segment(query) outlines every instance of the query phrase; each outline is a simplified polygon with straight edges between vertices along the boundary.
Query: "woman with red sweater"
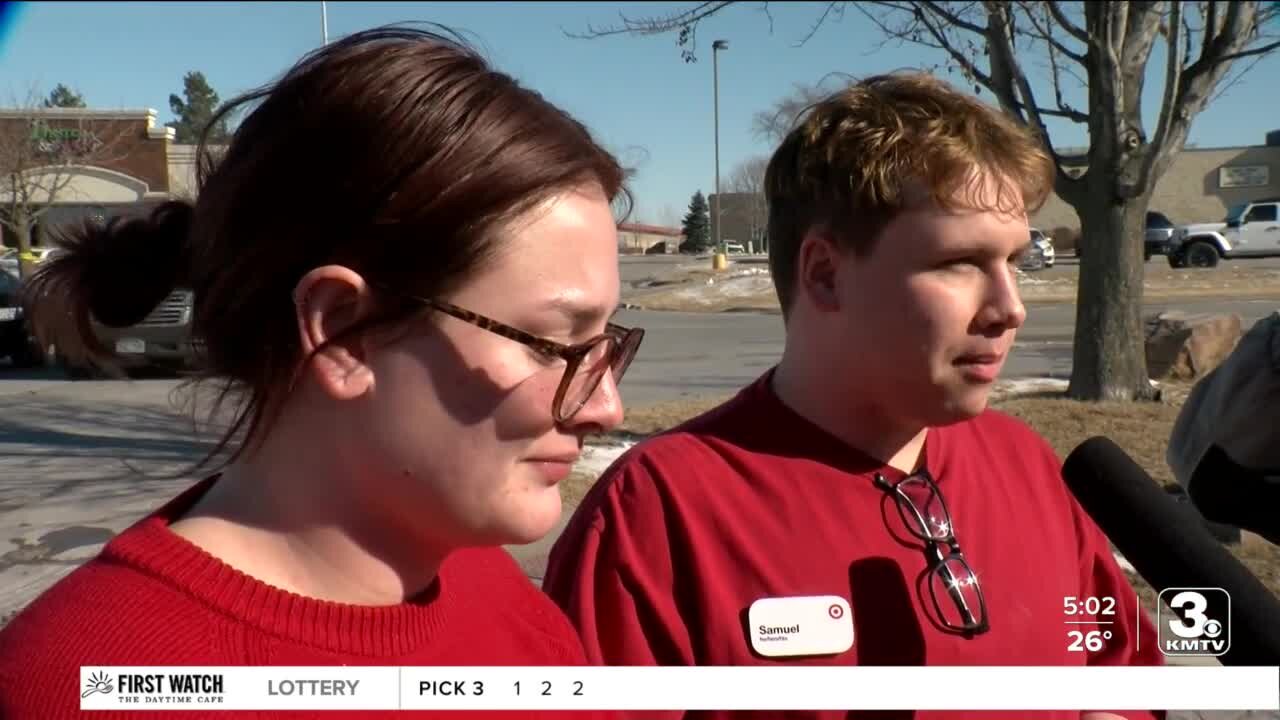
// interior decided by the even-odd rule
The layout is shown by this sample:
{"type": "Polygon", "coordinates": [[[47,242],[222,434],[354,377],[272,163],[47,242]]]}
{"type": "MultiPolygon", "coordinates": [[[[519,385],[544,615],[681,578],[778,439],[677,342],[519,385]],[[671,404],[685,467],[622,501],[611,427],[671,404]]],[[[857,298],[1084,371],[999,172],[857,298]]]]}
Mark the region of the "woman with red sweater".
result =
{"type": "Polygon", "coordinates": [[[226,149],[203,148],[198,200],[164,202],[144,215],[76,228],[29,285],[28,307],[40,336],[73,360],[110,363],[92,327],[135,325],[176,289],[194,293],[193,329],[206,378],[234,410],[210,469],[33,602],[0,632],[0,717],[13,720],[79,717],[80,666],[233,665],[575,665],[586,660],[571,626],[500,547],[534,541],[550,531],[562,511],[557,485],[569,472],[587,434],[613,428],[622,418],[617,386],[643,334],[608,322],[619,300],[614,201],[626,198],[623,169],[579,123],[445,33],[389,28],[356,34],[314,51],[273,84],[221,108],[215,123],[238,111],[244,116],[226,149]]]}

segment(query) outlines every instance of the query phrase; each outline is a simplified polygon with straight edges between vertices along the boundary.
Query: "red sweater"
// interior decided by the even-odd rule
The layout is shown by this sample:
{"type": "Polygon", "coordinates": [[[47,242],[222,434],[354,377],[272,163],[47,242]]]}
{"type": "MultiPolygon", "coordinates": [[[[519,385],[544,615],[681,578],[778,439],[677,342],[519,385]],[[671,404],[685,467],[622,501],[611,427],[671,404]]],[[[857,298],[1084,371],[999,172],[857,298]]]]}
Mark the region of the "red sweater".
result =
{"type": "MultiPolygon", "coordinates": [[[[630,450],[596,484],[553,549],[543,586],[578,625],[590,662],[612,665],[1096,665],[1159,664],[1154,625],[1143,616],[1141,654],[1134,654],[1136,596],[1113,558],[1106,539],[1065,488],[1053,449],[1023,423],[992,410],[973,420],[929,432],[926,463],[951,510],[957,538],[985,593],[991,631],[971,639],[949,633],[926,618],[935,616],[927,589],[916,582],[928,567],[921,543],[899,531],[900,517],[886,494],[871,482],[876,471],[894,479],[902,474],[854,450],[787,408],[772,392],[767,374],[727,404],[630,450]],[[856,637],[850,650],[834,655],[771,659],[753,652],[745,617],[757,598],[838,595],[849,602],[856,637]],[[1113,637],[1101,652],[1069,651],[1068,631],[1099,629],[1094,625],[1067,625],[1063,598],[1115,597],[1113,637]]],[[[993,714],[918,712],[915,718],[982,718],[993,714]]],[[[1018,718],[1079,718],[1080,712],[1025,713],[1018,718]]],[[[786,717],[844,718],[843,712],[804,712],[786,717]]],[[[1128,718],[1151,718],[1151,713],[1129,713],[1128,718]]]]}
{"type": "MultiPolygon", "coordinates": [[[[583,665],[583,647],[565,617],[524,575],[511,557],[500,548],[460,551],[446,560],[428,596],[391,607],[359,607],[309,599],[274,588],[235,570],[169,530],[167,524],[187,510],[210,484],[205,480],[110,541],[98,555],[47,590],[0,631],[0,717],[9,720],[80,718],[80,665],[272,665],[295,666],[374,665],[583,665]]],[[[182,712],[182,718],[266,717],[270,713],[182,712]]],[[[288,717],[380,717],[380,713],[297,712],[288,717]]],[[[589,717],[587,713],[516,713],[520,717],[589,717]]],[[[130,716],[124,712],[93,712],[104,720],[130,716]]],[[[429,716],[478,718],[475,712],[429,716]]],[[[131,716],[154,719],[156,712],[139,711],[131,716]]]]}

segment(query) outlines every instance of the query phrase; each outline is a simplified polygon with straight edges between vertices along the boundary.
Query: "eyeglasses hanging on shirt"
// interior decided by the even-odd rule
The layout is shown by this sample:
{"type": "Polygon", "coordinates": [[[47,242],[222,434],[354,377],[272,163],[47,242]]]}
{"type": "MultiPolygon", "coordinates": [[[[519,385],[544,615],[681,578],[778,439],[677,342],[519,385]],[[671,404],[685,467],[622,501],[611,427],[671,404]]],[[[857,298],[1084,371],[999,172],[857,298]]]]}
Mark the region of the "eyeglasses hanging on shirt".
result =
{"type": "Polygon", "coordinates": [[[873,482],[892,497],[909,532],[926,543],[930,566],[927,585],[939,622],[949,630],[974,635],[988,632],[989,625],[985,603],[978,577],[963,555],[954,531],[952,518],[937,484],[925,468],[892,483],[877,472],[873,482]]]}

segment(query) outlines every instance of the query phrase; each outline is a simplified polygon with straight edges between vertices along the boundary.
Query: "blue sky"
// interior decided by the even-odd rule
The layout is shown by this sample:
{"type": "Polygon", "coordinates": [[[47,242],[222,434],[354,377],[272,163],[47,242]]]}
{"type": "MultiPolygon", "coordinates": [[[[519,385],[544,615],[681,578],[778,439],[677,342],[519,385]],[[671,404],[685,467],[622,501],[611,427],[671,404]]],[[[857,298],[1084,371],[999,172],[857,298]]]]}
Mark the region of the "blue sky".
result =
{"type": "MultiPolygon", "coordinates": [[[[687,7],[691,3],[328,3],[329,38],[377,25],[405,21],[434,21],[465,30],[492,61],[582,119],[613,150],[636,167],[637,220],[665,223],[680,218],[694,190],[712,191],[714,184],[711,39],[727,38],[731,49],[720,54],[720,161],[722,181],[742,159],[770,151],[767,142],[752,135],[751,118],[801,82],[813,83],[834,70],[858,75],[931,64],[940,60],[932,51],[911,46],[880,46],[876,32],[856,11],[826,25],[802,47],[796,47],[827,3],[770,4],[772,22],[754,1],[731,8],[699,27],[699,63],[683,63],[674,35],[576,40],[562,33],[615,22],[620,11],[636,17],[687,7]]],[[[150,107],[159,111],[161,123],[169,120],[168,95],[180,92],[185,71],[202,70],[223,99],[272,79],[321,41],[320,2],[283,3],[11,3],[0,34],[0,105],[8,105],[34,87],[45,93],[59,81],[80,90],[92,107],[150,107]]],[[[1280,75],[1280,56],[1265,60],[1197,119],[1190,140],[1203,147],[1260,144],[1266,131],[1280,128],[1280,96],[1274,92],[1274,78],[1280,75]]],[[[1063,124],[1053,126],[1059,144],[1083,145],[1087,137],[1063,124]]],[[[1147,97],[1156,102],[1161,88],[1157,77],[1147,85],[1147,97]]],[[[1154,109],[1145,120],[1149,130],[1155,126],[1154,109]]]]}

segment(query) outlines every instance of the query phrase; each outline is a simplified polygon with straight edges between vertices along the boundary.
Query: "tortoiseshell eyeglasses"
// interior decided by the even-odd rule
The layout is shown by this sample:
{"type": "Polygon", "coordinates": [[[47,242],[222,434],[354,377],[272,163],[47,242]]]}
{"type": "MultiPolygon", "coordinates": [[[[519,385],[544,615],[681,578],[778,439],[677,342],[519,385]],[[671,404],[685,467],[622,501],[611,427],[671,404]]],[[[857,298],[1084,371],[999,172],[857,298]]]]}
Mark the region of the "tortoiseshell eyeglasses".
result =
{"type": "Polygon", "coordinates": [[[597,389],[607,370],[611,370],[615,384],[620,384],[643,339],[644,330],[640,328],[627,328],[610,322],[603,333],[583,343],[568,345],[545,339],[490,318],[443,301],[413,296],[409,296],[412,300],[498,335],[523,344],[548,357],[564,359],[566,365],[553,401],[552,411],[556,422],[567,423],[582,409],[597,389]]]}

